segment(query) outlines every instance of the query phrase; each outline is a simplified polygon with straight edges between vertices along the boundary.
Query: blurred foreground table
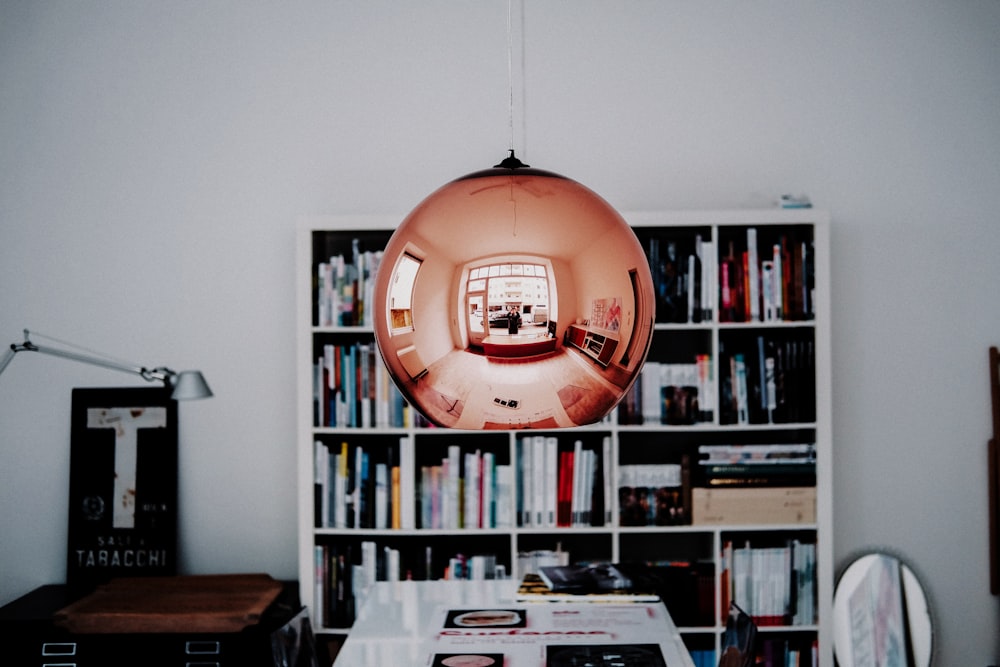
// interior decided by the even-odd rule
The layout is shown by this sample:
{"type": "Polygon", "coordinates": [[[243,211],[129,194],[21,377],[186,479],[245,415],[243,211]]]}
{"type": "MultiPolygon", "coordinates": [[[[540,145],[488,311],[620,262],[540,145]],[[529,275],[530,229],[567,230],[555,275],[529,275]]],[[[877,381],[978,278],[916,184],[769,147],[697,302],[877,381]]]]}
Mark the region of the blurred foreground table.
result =
{"type": "Polygon", "coordinates": [[[335,660],[334,667],[383,667],[387,665],[413,665],[431,667],[567,667],[582,664],[657,667],[694,667],[694,663],[663,603],[517,602],[516,595],[517,582],[507,580],[488,581],[408,581],[375,583],[369,590],[350,633],[335,660]]]}

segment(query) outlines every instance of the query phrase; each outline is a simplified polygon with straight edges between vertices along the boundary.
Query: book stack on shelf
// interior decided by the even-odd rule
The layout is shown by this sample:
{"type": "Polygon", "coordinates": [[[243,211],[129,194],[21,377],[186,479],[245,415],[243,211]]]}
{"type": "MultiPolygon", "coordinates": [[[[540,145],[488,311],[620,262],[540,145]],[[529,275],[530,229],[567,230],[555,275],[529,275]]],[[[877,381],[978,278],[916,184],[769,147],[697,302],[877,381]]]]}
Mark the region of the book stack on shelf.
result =
{"type": "Polygon", "coordinates": [[[763,444],[699,445],[698,478],[702,484],[691,489],[691,515],[693,525],[765,523],[808,524],[816,522],[816,462],[815,443],[793,443],[789,444],[763,444]]]}
{"type": "Polygon", "coordinates": [[[356,611],[353,583],[354,562],[352,545],[337,546],[326,544],[316,544],[313,548],[313,568],[311,580],[313,584],[311,611],[315,622],[321,627],[348,627],[354,622],[356,611]]]}
{"type": "Polygon", "coordinates": [[[513,524],[511,511],[513,492],[511,465],[503,463],[498,464],[496,455],[490,451],[475,450],[463,452],[459,445],[449,445],[445,456],[438,463],[420,466],[416,493],[418,528],[440,530],[509,528],[513,524]]]}
{"type": "Polygon", "coordinates": [[[658,526],[681,525],[689,523],[686,497],[691,490],[684,487],[683,464],[663,463],[659,464],[619,464],[618,469],[618,488],[619,526],[658,526]]]}
{"type": "Polygon", "coordinates": [[[522,527],[541,528],[562,528],[611,525],[611,494],[610,437],[604,436],[585,444],[583,438],[573,438],[571,446],[568,440],[552,436],[518,436],[516,446],[517,476],[516,494],[518,525],[522,527]]]}
{"type": "Polygon", "coordinates": [[[324,343],[314,366],[313,402],[315,426],[332,428],[404,427],[407,422],[408,405],[389,375],[374,342],[362,343],[355,342],[346,344],[324,343]]]}
{"type": "MultiPolygon", "coordinates": [[[[664,323],[695,323],[711,321],[716,308],[715,274],[717,262],[715,243],[709,240],[709,229],[696,230],[693,236],[683,233],[664,239],[658,236],[650,236],[645,242],[656,298],[656,321],[664,323]]],[[[638,230],[639,236],[646,236],[638,230]]]]}
{"type": "Polygon", "coordinates": [[[814,421],[815,417],[815,347],[812,329],[795,329],[767,331],[748,336],[741,332],[720,336],[720,423],[725,424],[776,424],[814,421]]]}
{"type": "Polygon", "coordinates": [[[802,236],[794,230],[783,228],[772,234],[758,238],[759,227],[749,226],[745,230],[733,229],[724,238],[726,253],[719,261],[719,285],[720,289],[719,322],[763,322],[807,320],[814,317],[814,278],[812,237],[802,236]]]}
{"type": "MultiPolygon", "coordinates": [[[[663,599],[696,663],[716,665],[723,639],[727,601],[735,600],[765,627],[760,648],[772,666],[831,662],[832,538],[828,216],[819,210],[772,210],[638,213],[626,216],[647,254],[656,304],[654,331],[643,367],[614,412],[595,424],[572,429],[459,431],[436,427],[409,406],[386,372],[374,339],[371,285],[382,261],[381,253],[398,219],[329,217],[307,221],[300,235],[299,291],[300,561],[303,602],[312,609],[320,636],[347,635],[366,584],[373,579],[523,578],[549,565],[633,562],[666,569],[672,593],[663,599]]],[[[550,334],[559,343],[550,356],[565,355],[607,379],[617,377],[644,351],[631,349],[624,331],[619,338],[590,325],[594,302],[616,296],[579,280],[566,290],[565,275],[548,273],[550,334]]],[[[458,340],[458,353],[479,354],[471,340],[462,348],[462,331],[432,330],[425,323],[410,321],[405,335],[458,340]]],[[[436,359],[427,358],[418,382],[434,387],[436,359]]],[[[461,279],[453,320],[465,313],[461,279]]]]}
{"type": "Polygon", "coordinates": [[[814,487],[816,483],[816,446],[814,442],[783,444],[742,444],[698,445],[698,462],[701,476],[708,487],[742,487],[775,486],[814,487]]]}
{"type": "Polygon", "coordinates": [[[361,250],[360,239],[354,238],[351,242],[351,253],[349,258],[342,254],[337,254],[318,264],[316,273],[317,281],[315,301],[317,305],[317,325],[321,327],[338,326],[371,326],[375,279],[383,254],[381,250],[361,250]]]}
{"type": "Polygon", "coordinates": [[[647,360],[640,372],[639,378],[624,396],[618,408],[618,423],[624,425],[661,424],[668,425],[687,425],[701,423],[710,423],[714,420],[716,387],[710,354],[697,354],[693,363],[669,363],[647,360]]]}
{"type": "Polygon", "coordinates": [[[720,558],[723,601],[723,609],[728,608],[729,602],[734,602],[748,613],[758,626],[813,626],[816,622],[816,543],[796,538],[788,538],[783,544],[755,546],[751,537],[738,542],[738,538],[728,538],[724,541],[720,558]]]}
{"type": "Polygon", "coordinates": [[[319,439],[314,442],[314,520],[316,528],[346,528],[401,529],[414,527],[414,507],[412,502],[403,502],[404,498],[413,498],[412,466],[413,446],[411,437],[398,438],[396,447],[355,444],[351,446],[346,440],[333,447],[319,439]]]}

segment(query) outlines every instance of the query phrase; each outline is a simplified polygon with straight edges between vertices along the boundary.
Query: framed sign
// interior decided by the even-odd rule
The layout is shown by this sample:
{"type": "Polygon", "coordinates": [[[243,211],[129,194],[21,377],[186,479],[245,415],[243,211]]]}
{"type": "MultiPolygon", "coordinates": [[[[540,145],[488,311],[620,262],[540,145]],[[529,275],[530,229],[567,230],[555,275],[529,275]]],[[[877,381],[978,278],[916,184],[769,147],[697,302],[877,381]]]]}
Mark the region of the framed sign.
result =
{"type": "Polygon", "coordinates": [[[136,388],[76,388],[72,393],[67,585],[76,592],[85,593],[115,576],[174,575],[177,570],[177,483],[178,449],[177,406],[166,387],[140,387],[136,388]]]}
{"type": "Polygon", "coordinates": [[[621,326],[621,305],[622,301],[620,297],[609,297],[605,298],[596,298],[592,300],[592,309],[590,321],[591,328],[612,333],[617,333],[621,326]]]}

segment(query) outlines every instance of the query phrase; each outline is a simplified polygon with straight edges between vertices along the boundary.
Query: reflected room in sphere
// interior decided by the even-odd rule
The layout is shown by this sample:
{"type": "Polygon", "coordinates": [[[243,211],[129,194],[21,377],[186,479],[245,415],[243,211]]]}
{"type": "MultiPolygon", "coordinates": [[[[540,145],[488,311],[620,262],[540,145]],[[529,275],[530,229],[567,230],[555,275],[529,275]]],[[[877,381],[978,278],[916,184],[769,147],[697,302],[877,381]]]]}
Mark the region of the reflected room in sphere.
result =
{"type": "Polygon", "coordinates": [[[436,426],[475,430],[573,427],[601,421],[615,407],[636,379],[648,352],[655,317],[651,274],[642,247],[623,218],[600,196],[577,182],[554,173],[528,167],[511,157],[497,166],[453,180],[430,195],[406,217],[387,244],[375,287],[374,333],[383,360],[406,400],[436,426]]]}

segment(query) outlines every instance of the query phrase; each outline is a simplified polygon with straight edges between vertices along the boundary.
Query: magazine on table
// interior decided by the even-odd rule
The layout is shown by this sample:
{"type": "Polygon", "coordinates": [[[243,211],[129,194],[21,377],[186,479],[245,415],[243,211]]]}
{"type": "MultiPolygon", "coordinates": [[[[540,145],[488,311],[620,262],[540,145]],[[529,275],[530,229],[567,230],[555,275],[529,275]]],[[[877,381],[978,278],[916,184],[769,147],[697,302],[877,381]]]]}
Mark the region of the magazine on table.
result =
{"type": "Polygon", "coordinates": [[[659,568],[642,563],[614,563],[600,562],[596,563],[559,566],[544,566],[539,569],[538,576],[551,593],[594,596],[599,595],[629,597],[633,602],[641,598],[645,601],[659,601],[668,579],[662,575],[659,568]]]}
{"type": "Polygon", "coordinates": [[[662,604],[508,604],[495,607],[441,607],[437,610],[439,631],[425,643],[429,650],[426,664],[432,667],[567,667],[587,664],[604,667],[678,667],[685,665],[686,649],[662,604]]]}

